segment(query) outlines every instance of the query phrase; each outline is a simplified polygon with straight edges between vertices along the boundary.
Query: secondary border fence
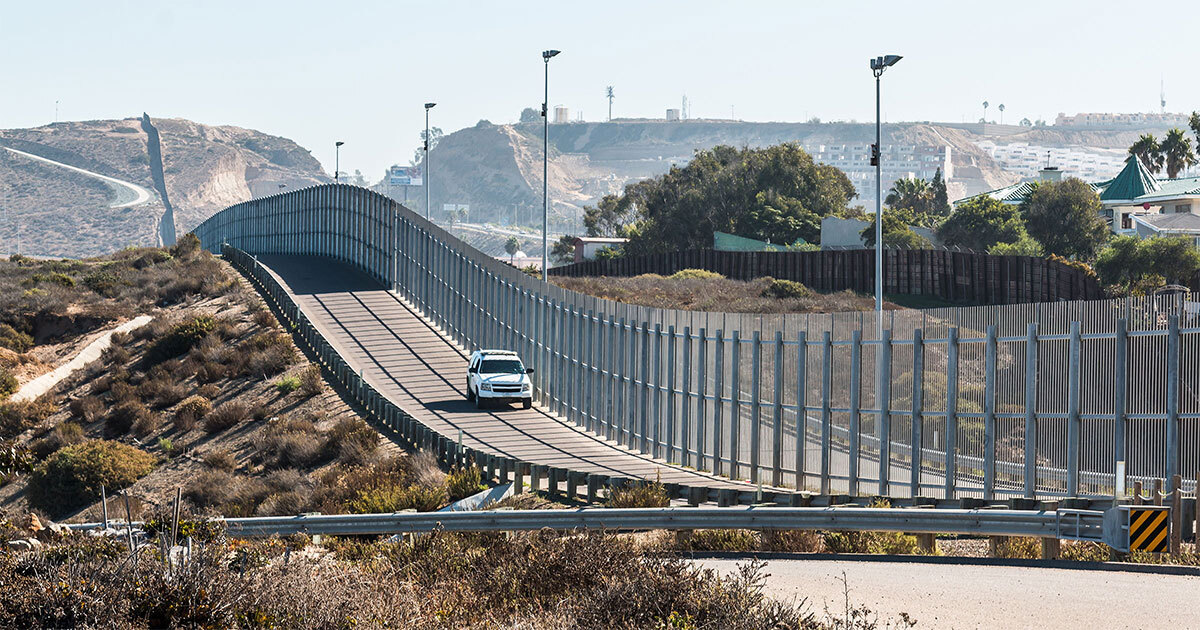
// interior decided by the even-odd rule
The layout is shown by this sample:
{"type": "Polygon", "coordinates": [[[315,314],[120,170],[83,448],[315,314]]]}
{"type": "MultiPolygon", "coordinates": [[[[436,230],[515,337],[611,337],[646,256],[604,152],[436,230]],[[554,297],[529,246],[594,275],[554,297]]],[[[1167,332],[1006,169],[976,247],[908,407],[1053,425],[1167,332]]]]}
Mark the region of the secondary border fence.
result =
{"type": "MultiPolygon", "coordinates": [[[[1022,256],[1003,256],[938,249],[905,249],[887,248],[884,252],[884,292],[895,294],[935,296],[944,300],[980,304],[999,304],[1067,300],[1092,300],[1105,297],[1096,279],[1082,270],[1045,258],[1022,256]]],[[[550,274],[574,277],[595,276],[633,276],[649,273],[669,275],[683,269],[696,268],[717,272],[731,279],[748,280],[766,276],[797,281],[819,291],[851,290],[866,293],[874,293],[874,249],[854,249],[799,252],[746,252],[699,249],[581,262],[551,269],[550,274]]]]}
{"type": "Polygon", "coordinates": [[[678,311],[616,303],[548,285],[480,252],[386,197],[362,188],[333,183],[236,204],[212,217],[195,230],[206,249],[331,257],[355,265],[389,287],[463,348],[514,348],[537,370],[533,377],[537,400],[567,420],[630,448],[677,464],[777,487],[835,493],[962,498],[1112,496],[1126,481],[1183,476],[1191,487],[1200,463],[1200,324],[1195,304],[1173,297],[1024,304],[884,312],[881,321],[871,312],[772,315],[678,311]],[[1125,477],[1118,480],[1118,462],[1124,462],[1125,477]]]}

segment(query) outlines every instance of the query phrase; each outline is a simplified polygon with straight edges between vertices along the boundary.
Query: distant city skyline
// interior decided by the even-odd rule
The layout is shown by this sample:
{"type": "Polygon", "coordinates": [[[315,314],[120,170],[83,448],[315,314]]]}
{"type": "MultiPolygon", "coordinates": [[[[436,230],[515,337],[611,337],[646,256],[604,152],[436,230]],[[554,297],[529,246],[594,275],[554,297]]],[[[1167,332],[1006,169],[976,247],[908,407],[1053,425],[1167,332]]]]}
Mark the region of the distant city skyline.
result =
{"type": "Polygon", "coordinates": [[[1006,124],[1085,112],[1159,112],[1160,80],[1165,82],[1167,112],[1200,110],[1200,85],[1191,79],[1192,37],[1164,37],[1166,26],[1193,33],[1190,4],[1169,2],[1154,4],[1154,14],[1180,16],[1180,21],[1115,19],[1129,4],[1103,1],[1080,6],[1018,1],[997,8],[943,1],[911,5],[875,3],[853,6],[778,2],[722,3],[700,0],[684,4],[618,1],[533,5],[475,1],[450,3],[362,2],[340,5],[306,1],[241,3],[219,0],[188,6],[132,0],[97,3],[73,0],[55,4],[27,3],[6,7],[0,30],[9,57],[0,104],[0,129],[40,126],[58,120],[79,120],[149,115],[247,127],[290,138],[309,149],[331,172],[335,140],[343,140],[341,169],[377,180],[390,163],[407,163],[419,143],[424,101],[437,101],[431,123],[449,132],[483,120],[514,122],[523,108],[541,105],[542,49],[563,50],[550,64],[550,107],[561,105],[593,122],[607,119],[606,86],[614,86],[613,117],[661,117],[687,96],[691,118],[740,118],[749,121],[874,120],[874,86],[866,60],[878,54],[897,53],[905,58],[883,78],[884,120],[971,122],[983,115],[982,101],[989,101],[988,119],[998,121],[1001,102],[1006,124]]]}

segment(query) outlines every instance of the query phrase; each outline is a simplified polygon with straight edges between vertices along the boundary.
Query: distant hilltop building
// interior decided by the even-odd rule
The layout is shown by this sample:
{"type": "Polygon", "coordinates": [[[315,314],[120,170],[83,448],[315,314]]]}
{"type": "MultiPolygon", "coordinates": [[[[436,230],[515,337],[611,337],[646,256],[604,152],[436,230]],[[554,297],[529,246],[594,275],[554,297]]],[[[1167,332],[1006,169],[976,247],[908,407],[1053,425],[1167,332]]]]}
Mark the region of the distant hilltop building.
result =
{"type": "Polygon", "coordinates": [[[1129,127],[1171,125],[1178,126],[1187,125],[1189,120],[1189,114],[1171,113],[1132,113],[1128,114],[1112,113],[1079,113],[1069,117],[1064,113],[1058,113],[1055,122],[1055,126],[1096,127],[1129,127]]]}
{"type": "MultiPolygon", "coordinates": [[[[896,180],[909,178],[932,179],[940,168],[944,180],[948,182],[954,177],[951,146],[915,145],[882,145],[882,189],[884,196],[896,180]]],[[[857,144],[806,144],[802,145],[815,161],[837,167],[844,172],[854,185],[859,195],[859,201],[868,209],[873,208],[875,197],[875,167],[870,164],[870,143],[857,144]]]]}

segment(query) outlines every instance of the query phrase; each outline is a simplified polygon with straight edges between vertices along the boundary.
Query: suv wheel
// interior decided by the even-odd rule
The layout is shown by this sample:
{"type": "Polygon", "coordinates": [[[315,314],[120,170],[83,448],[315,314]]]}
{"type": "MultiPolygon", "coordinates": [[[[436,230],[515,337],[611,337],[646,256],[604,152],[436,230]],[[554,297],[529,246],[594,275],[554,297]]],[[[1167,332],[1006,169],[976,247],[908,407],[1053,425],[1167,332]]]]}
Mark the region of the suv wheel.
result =
{"type": "Polygon", "coordinates": [[[524,398],[522,405],[523,409],[531,409],[532,405],[532,401],[530,398],[526,398],[525,400],[524,398]]]}
{"type": "Polygon", "coordinates": [[[469,379],[466,385],[466,398],[469,402],[475,400],[475,396],[471,389],[470,383],[469,379]]]}
{"type": "Polygon", "coordinates": [[[486,406],[483,398],[477,395],[475,397],[475,404],[477,409],[482,409],[486,406]]]}

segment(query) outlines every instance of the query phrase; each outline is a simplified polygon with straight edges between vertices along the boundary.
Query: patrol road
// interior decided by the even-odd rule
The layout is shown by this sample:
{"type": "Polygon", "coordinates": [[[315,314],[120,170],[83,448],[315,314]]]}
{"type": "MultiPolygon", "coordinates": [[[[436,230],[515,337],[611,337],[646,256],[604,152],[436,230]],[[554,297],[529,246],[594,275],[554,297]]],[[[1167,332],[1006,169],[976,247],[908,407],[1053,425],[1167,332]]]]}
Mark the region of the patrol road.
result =
{"type": "MultiPolygon", "coordinates": [[[[917,628],[1188,628],[1200,625],[1200,576],[1180,576],[1114,571],[920,563],[825,560],[772,560],[767,563],[766,593],[779,600],[806,599],[818,617],[827,609],[838,620],[844,615],[846,597],[841,579],[844,571],[851,607],[865,606],[878,614],[880,621],[898,619],[902,611],[917,620],[917,628]]],[[[698,560],[698,564],[726,573],[734,570],[740,560],[698,560]]]]}

